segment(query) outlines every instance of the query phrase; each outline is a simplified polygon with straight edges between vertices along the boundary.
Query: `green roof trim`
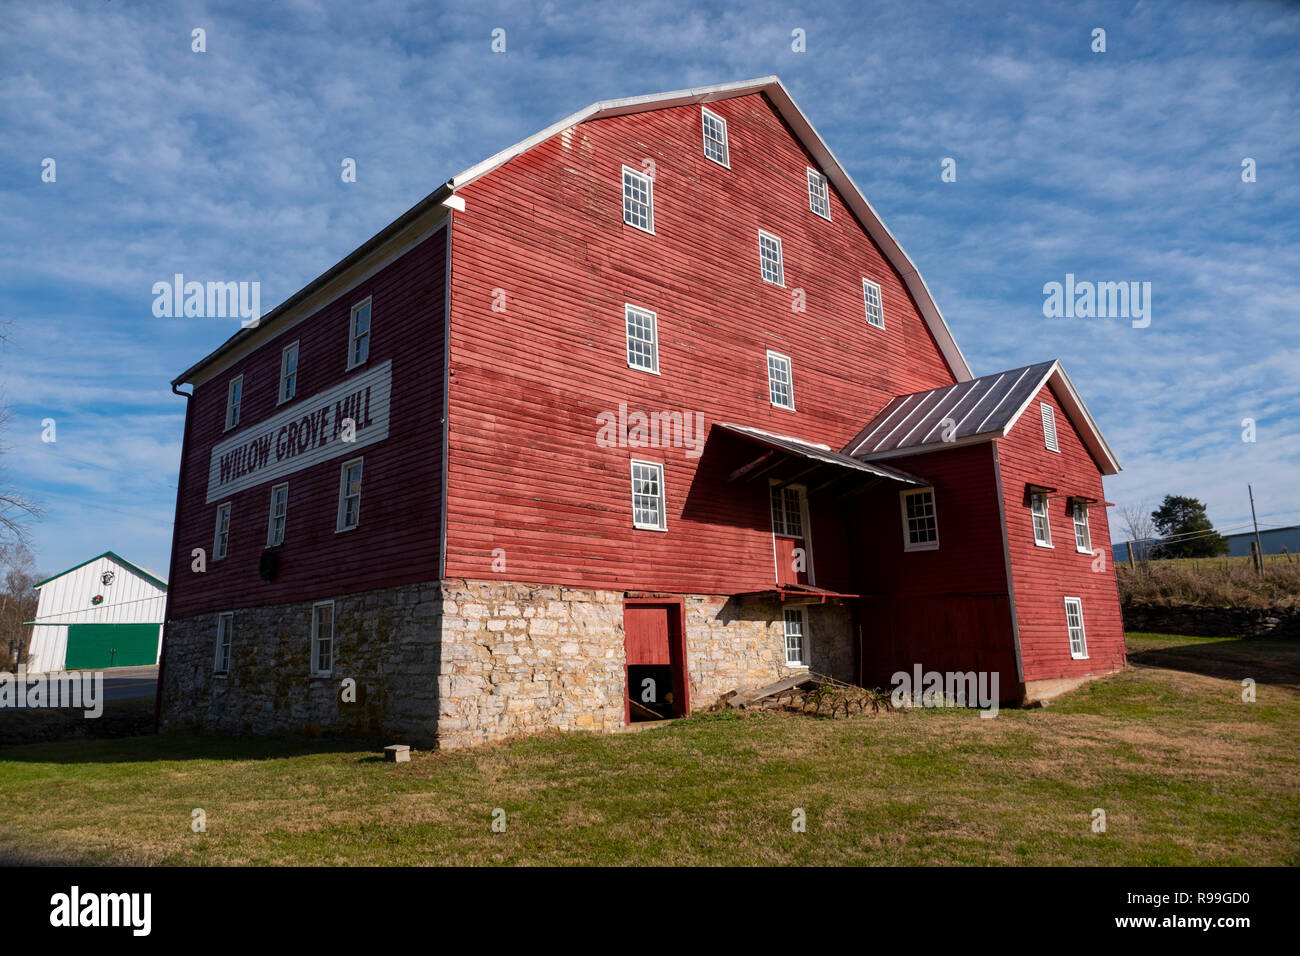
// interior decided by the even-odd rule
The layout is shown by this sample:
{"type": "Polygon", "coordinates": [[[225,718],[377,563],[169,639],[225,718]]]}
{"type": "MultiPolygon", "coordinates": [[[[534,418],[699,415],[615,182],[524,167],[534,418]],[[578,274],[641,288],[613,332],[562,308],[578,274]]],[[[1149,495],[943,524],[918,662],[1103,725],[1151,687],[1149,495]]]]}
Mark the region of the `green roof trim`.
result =
{"type": "Polygon", "coordinates": [[[146,579],[156,584],[165,590],[167,589],[167,583],[161,580],[139,566],[129,561],[112,551],[107,551],[75,566],[52,576],[34,585],[33,589],[39,589],[49,582],[73,572],[105,557],[110,557],[133,570],[146,579]]]}

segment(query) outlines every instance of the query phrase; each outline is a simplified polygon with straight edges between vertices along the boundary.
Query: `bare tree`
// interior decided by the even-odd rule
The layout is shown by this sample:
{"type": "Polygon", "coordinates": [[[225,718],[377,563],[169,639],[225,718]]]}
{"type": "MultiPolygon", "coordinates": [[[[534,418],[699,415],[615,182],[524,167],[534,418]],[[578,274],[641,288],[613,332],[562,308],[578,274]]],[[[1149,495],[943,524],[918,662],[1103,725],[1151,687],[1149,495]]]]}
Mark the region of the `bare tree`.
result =
{"type": "Polygon", "coordinates": [[[1134,556],[1140,560],[1146,560],[1156,541],[1157,537],[1154,521],[1147,503],[1143,502],[1138,504],[1125,506],[1120,509],[1120,523],[1129,540],[1133,543],[1134,556]]]}
{"type": "Polygon", "coordinates": [[[18,662],[27,658],[25,650],[30,630],[24,623],[35,618],[37,595],[32,586],[37,582],[33,555],[21,541],[0,545],[0,670],[14,670],[18,662]]]}

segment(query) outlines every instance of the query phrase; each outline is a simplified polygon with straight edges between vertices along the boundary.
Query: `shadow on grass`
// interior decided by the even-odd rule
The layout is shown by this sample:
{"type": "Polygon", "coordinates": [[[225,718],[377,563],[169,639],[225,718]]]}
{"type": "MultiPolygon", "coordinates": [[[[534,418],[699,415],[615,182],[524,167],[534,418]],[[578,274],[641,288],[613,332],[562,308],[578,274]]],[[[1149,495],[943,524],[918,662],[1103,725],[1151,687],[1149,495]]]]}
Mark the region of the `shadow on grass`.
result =
{"type": "Polygon", "coordinates": [[[1161,668],[1238,681],[1249,677],[1259,684],[1286,686],[1300,690],[1300,640],[1246,639],[1185,644],[1130,652],[1127,660],[1134,665],[1161,668]]]}

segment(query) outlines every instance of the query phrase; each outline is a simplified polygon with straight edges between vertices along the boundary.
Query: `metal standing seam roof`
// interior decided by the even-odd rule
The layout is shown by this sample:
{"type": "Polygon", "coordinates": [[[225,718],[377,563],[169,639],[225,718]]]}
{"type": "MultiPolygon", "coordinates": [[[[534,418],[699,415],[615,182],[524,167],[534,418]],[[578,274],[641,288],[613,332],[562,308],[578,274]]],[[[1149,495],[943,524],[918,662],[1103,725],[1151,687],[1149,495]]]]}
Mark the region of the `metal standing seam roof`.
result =
{"type": "Polygon", "coordinates": [[[896,397],[844,449],[849,454],[862,456],[1003,432],[1041,386],[1056,363],[1051,361],[989,375],[948,386],[896,397]]]}
{"type": "Polygon", "coordinates": [[[824,463],[907,484],[922,486],[929,483],[899,470],[862,461],[828,447],[785,436],[776,435],[749,427],[719,422],[715,427],[757,442],[771,448],[789,453],[806,459],[820,461],[824,463]]]}

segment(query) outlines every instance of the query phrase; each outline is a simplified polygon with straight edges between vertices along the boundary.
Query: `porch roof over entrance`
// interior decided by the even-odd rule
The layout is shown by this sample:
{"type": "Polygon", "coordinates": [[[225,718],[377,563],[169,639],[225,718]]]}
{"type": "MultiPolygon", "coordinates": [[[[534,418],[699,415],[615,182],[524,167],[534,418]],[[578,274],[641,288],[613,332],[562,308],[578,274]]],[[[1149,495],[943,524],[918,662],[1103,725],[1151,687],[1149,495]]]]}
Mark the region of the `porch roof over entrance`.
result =
{"type": "Polygon", "coordinates": [[[730,480],[757,477],[792,459],[802,459],[819,466],[837,469],[842,473],[855,472],[862,476],[894,481],[909,485],[925,486],[928,482],[893,468],[862,461],[825,446],[786,436],[772,434],[754,428],[726,423],[717,423],[714,427],[765,447],[767,452],[731,473],[730,480]]]}

